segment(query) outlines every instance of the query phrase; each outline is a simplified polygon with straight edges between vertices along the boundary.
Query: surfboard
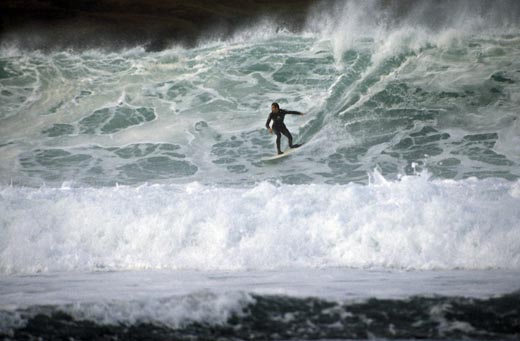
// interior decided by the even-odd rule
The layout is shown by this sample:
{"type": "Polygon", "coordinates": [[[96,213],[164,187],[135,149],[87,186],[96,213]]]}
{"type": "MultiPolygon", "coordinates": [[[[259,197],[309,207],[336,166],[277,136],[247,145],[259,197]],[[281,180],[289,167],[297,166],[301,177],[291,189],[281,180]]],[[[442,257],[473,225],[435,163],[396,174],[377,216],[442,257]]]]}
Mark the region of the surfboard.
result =
{"type": "Polygon", "coordinates": [[[289,148],[283,152],[283,154],[276,155],[268,157],[262,158],[262,161],[272,161],[280,159],[285,157],[289,155],[299,148],[303,144],[296,144],[293,148],[289,148]]]}

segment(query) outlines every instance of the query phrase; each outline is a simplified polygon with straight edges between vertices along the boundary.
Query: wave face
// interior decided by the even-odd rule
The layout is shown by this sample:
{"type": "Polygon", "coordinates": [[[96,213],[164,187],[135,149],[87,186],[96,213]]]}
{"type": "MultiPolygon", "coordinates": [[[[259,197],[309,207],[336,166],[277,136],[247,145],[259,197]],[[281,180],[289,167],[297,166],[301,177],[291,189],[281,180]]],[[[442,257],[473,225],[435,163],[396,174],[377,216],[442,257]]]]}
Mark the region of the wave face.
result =
{"type": "Polygon", "coordinates": [[[306,31],[294,34],[279,29],[268,21],[244,30],[225,41],[209,41],[193,49],[172,48],[161,52],[146,52],[141,48],[112,52],[102,50],[41,52],[19,50],[3,43],[0,64],[0,150],[2,157],[0,181],[7,184],[30,186],[56,186],[72,181],[81,186],[112,186],[116,184],[169,183],[198,181],[204,183],[241,185],[273,180],[291,184],[367,182],[367,173],[377,167],[387,179],[426,169],[436,178],[453,179],[498,177],[513,180],[519,178],[519,120],[520,42],[518,38],[517,7],[514,2],[442,2],[437,6],[418,1],[414,6],[384,6],[379,2],[340,2],[337,7],[317,8],[310,13],[306,31]],[[304,117],[288,117],[286,123],[297,139],[307,145],[288,162],[267,165],[258,160],[274,152],[274,141],[263,127],[273,100],[285,108],[306,112],[304,117]]]}

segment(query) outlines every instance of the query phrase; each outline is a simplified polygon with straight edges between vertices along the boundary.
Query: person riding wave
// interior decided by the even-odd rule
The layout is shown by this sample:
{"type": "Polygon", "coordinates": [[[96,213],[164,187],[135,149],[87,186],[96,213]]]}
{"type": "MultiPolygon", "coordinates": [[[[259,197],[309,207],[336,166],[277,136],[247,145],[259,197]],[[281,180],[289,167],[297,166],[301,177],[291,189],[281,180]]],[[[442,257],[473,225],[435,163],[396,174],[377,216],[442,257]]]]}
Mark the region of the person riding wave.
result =
{"type": "Polygon", "coordinates": [[[272,111],[269,115],[266,123],[266,127],[272,135],[273,133],[277,136],[276,140],[276,144],[278,155],[283,154],[280,148],[281,133],[289,139],[289,148],[296,148],[301,145],[293,145],[292,142],[293,139],[291,134],[287,128],[284,123],[284,119],[286,114],[290,114],[303,116],[304,114],[300,112],[296,111],[291,111],[285,110],[280,108],[278,103],[274,102],[271,106],[272,111]],[[270,122],[273,121],[272,127],[270,127],[270,122]]]}

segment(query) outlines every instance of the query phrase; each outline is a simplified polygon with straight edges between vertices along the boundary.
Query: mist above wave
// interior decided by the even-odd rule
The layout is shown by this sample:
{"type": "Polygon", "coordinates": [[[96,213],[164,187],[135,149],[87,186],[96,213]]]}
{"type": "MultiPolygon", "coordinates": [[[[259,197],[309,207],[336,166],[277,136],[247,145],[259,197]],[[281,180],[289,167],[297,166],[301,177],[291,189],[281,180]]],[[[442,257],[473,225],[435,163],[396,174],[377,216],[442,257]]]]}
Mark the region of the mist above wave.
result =
{"type": "Polygon", "coordinates": [[[81,50],[95,48],[117,50],[143,44],[150,51],[166,50],[173,45],[196,46],[209,40],[229,40],[246,32],[257,31],[256,35],[275,34],[280,31],[321,33],[333,37],[339,50],[343,49],[345,44],[362,35],[383,38],[394,35],[396,31],[413,29],[419,31],[457,31],[458,33],[517,26],[520,10],[518,2],[511,0],[487,1],[449,0],[363,1],[328,1],[296,0],[283,2],[275,1],[249,1],[238,6],[234,1],[201,1],[193,3],[179,2],[134,1],[131,5],[124,5],[106,0],[92,4],[45,1],[34,2],[6,2],[0,8],[6,15],[1,19],[5,32],[2,38],[2,44],[16,45],[27,50],[60,50],[72,48],[81,50]]]}

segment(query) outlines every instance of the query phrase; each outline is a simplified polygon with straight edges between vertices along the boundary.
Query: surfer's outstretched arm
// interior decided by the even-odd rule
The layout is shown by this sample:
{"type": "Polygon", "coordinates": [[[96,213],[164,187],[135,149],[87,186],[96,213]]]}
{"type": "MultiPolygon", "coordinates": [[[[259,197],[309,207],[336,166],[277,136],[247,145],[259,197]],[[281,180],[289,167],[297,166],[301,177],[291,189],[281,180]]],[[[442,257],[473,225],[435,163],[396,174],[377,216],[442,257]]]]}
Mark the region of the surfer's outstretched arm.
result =
{"type": "Polygon", "coordinates": [[[305,114],[297,111],[292,111],[284,110],[285,112],[285,114],[299,115],[302,116],[305,114]]]}

